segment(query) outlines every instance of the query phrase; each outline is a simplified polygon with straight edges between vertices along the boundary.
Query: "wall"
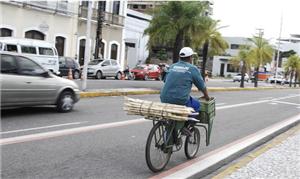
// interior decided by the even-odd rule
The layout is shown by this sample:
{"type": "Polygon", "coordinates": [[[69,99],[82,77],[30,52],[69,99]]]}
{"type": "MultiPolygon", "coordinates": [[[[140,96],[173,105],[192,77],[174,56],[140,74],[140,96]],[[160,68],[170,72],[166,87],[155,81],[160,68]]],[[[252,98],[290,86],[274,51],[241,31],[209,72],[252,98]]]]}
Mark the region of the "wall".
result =
{"type": "Polygon", "coordinates": [[[134,43],[135,47],[134,48],[130,47],[128,47],[127,55],[127,59],[125,59],[125,61],[130,67],[131,68],[135,66],[138,62],[144,63],[149,54],[149,52],[147,48],[147,44],[149,39],[149,36],[145,36],[143,35],[144,31],[149,25],[149,21],[150,21],[152,17],[148,15],[129,9],[127,9],[127,14],[130,14],[130,16],[127,15],[125,19],[125,34],[124,41],[130,43],[134,43]],[[136,17],[131,17],[134,16],[136,17]]]}

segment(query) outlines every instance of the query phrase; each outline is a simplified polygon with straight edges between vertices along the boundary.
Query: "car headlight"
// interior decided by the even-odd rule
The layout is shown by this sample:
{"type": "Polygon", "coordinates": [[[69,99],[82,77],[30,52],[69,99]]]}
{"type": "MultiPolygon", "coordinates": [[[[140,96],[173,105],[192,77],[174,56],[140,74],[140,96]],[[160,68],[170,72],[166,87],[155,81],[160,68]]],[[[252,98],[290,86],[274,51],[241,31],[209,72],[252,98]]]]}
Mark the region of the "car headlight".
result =
{"type": "Polygon", "coordinates": [[[96,69],[88,68],[88,72],[94,72],[95,70],[96,69]]]}

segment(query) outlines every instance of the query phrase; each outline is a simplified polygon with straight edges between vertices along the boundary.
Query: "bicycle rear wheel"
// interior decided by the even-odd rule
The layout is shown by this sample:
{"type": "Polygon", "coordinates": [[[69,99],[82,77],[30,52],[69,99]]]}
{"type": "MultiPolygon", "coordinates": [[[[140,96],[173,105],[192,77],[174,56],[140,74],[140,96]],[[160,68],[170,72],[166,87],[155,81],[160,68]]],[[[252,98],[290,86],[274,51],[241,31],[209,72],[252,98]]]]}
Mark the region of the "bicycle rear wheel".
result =
{"type": "Polygon", "coordinates": [[[194,127],[192,127],[191,130],[191,135],[186,137],[185,144],[185,154],[187,158],[187,159],[191,159],[195,157],[197,154],[199,149],[200,143],[200,133],[198,128],[194,127]]]}
{"type": "Polygon", "coordinates": [[[158,172],[164,169],[168,162],[170,158],[172,150],[172,147],[167,147],[166,141],[167,129],[167,124],[166,124],[162,122],[158,122],[158,123],[154,125],[150,132],[147,140],[146,149],[146,154],[145,152],[146,157],[146,161],[148,166],[150,170],[154,172],[158,172]]]}

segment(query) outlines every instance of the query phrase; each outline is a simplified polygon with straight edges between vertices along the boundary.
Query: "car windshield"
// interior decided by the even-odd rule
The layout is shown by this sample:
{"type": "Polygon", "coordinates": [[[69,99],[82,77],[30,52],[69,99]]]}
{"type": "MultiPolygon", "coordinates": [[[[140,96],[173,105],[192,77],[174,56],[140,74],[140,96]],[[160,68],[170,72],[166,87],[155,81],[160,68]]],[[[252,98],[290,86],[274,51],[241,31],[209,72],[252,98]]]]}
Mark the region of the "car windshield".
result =
{"type": "Polygon", "coordinates": [[[103,61],[104,60],[93,60],[89,62],[89,65],[96,65],[103,61]]]}
{"type": "Polygon", "coordinates": [[[134,69],[141,70],[146,69],[146,66],[138,66],[134,67],[134,69]]]}

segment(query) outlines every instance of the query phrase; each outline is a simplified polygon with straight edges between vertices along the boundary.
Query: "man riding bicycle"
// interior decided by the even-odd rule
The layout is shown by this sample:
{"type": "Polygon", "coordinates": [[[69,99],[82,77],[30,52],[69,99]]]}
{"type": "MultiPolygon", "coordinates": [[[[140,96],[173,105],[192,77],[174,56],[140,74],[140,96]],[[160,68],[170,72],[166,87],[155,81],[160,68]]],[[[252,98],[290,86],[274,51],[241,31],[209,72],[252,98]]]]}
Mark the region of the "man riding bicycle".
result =
{"type": "MultiPolygon", "coordinates": [[[[171,65],[164,79],[165,84],[161,91],[160,96],[161,102],[182,105],[184,105],[188,107],[192,107],[196,112],[200,112],[200,104],[199,100],[192,98],[190,95],[193,83],[203,94],[206,100],[209,100],[209,98],[205,83],[202,77],[199,69],[195,66],[191,64],[192,60],[192,55],[194,54],[193,50],[189,47],[185,47],[180,50],[179,55],[180,59],[176,64],[171,65]]],[[[177,130],[181,130],[182,133],[186,135],[190,135],[191,133],[188,128],[185,127],[185,122],[177,122],[176,127],[177,130]]]]}

